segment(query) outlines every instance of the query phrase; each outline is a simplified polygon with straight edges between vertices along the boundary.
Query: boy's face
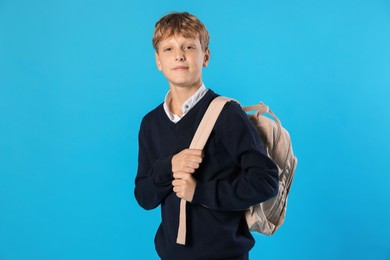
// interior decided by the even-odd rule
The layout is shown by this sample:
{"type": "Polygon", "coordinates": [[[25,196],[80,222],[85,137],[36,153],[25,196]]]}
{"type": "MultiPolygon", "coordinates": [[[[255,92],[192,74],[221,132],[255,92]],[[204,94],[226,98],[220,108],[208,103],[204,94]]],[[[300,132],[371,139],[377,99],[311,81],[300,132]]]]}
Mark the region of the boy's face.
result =
{"type": "Polygon", "coordinates": [[[202,66],[206,67],[210,57],[210,52],[208,48],[206,51],[203,50],[198,37],[194,38],[186,38],[180,35],[174,35],[159,42],[158,46],[158,50],[155,54],[156,61],[158,69],[163,72],[171,87],[187,87],[185,88],[200,87],[202,80],[202,66]]]}

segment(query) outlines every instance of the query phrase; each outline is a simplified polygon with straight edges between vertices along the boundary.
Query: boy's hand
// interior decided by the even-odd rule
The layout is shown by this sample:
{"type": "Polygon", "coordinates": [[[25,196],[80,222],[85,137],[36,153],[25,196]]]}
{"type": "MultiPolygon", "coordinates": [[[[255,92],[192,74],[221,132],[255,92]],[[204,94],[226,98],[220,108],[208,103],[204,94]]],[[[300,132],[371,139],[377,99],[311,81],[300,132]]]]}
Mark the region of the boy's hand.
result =
{"type": "Polygon", "coordinates": [[[174,173],[173,176],[176,179],[172,181],[173,189],[173,190],[179,198],[183,199],[189,202],[191,202],[195,193],[196,181],[192,175],[191,173],[185,173],[177,172],[179,173],[174,173]]]}
{"type": "Polygon", "coordinates": [[[202,150],[194,149],[185,149],[178,153],[178,154],[174,155],[171,161],[172,167],[172,172],[175,173],[179,172],[192,174],[196,171],[195,170],[199,168],[199,166],[202,161],[202,150]]]}

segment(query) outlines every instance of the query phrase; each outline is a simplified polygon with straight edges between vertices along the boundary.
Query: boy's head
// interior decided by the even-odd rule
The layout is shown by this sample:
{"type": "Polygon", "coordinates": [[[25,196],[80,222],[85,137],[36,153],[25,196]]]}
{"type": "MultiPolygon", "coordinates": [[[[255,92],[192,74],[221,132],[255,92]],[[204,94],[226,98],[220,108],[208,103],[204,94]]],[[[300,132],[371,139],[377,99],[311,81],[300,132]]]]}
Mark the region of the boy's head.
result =
{"type": "Polygon", "coordinates": [[[192,15],[187,12],[174,12],[164,16],[157,22],[155,26],[154,35],[152,40],[154,49],[158,52],[158,45],[160,41],[175,35],[180,35],[186,38],[199,38],[203,51],[205,51],[208,49],[209,39],[209,34],[206,28],[202,22],[196,17],[192,15]]]}

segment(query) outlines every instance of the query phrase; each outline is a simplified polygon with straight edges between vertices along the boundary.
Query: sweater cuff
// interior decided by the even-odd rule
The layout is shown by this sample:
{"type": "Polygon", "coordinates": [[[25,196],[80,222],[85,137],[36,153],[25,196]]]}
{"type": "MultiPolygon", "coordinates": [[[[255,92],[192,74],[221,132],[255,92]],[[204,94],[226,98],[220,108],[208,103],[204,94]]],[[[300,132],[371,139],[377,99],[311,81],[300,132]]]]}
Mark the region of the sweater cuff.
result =
{"type": "Polygon", "coordinates": [[[172,157],[171,156],[166,158],[157,160],[155,163],[154,167],[154,171],[153,180],[154,184],[159,186],[162,185],[166,185],[170,184],[173,180],[173,175],[171,169],[171,161],[172,157]]]}

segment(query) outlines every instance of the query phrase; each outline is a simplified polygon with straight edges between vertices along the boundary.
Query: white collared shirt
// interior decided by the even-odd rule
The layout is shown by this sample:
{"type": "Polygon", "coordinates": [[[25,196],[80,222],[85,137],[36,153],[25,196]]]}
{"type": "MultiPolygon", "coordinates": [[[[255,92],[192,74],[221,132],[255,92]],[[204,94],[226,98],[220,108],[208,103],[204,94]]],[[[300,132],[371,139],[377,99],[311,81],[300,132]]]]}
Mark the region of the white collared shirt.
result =
{"type": "Polygon", "coordinates": [[[166,113],[168,117],[172,122],[177,123],[190,109],[194,107],[201,98],[205,95],[208,90],[203,83],[202,83],[201,87],[187,100],[183,103],[182,108],[183,115],[181,116],[174,114],[169,110],[169,105],[172,99],[170,90],[166,95],[165,100],[163,106],[166,113]]]}

